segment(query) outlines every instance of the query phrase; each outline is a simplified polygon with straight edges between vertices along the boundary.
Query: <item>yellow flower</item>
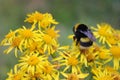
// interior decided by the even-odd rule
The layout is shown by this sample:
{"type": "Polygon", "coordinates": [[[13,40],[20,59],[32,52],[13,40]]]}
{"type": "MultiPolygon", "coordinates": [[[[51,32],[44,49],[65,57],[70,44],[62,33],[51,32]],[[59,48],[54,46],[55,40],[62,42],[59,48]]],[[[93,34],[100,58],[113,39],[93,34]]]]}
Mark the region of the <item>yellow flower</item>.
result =
{"type": "Polygon", "coordinates": [[[79,58],[79,54],[76,54],[76,55],[71,52],[67,51],[64,51],[59,53],[61,55],[59,57],[54,59],[54,61],[58,61],[59,62],[61,67],[64,66],[65,66],[64,70],[62,71],[64,72],[68,70],[68,69],[72,71],[74,73],[80,72],[80,62],[78,56],[79,58]]]}
{"type": "Polygon", "coordinates": [[[5,37],[2,41],[1,44],[3,46],[10,46],[3,52],[7,54],[10,53],[14,48],[15,50],[15,56],[17,56],[17,50],[21,49],[20,48],[20,46],[21,38],[17,36],[16,37],[17,30],[14,31],[10,30],[10,31],[5,37]]]}
{"type": "Polygon", "coordinates": [[[116,71],[113,67],[109,66],[105,66],[105,69],[111,74],[112,74],[113,77],[114,75],[114,80],[120,80],[120,75],[119,71],[116,71]]]}
{"type": "Polygon", "coordinates": [[[44,80],[54,80],[52,79],[56,80],[59,80],[59,75],[58,71],[54,68],[55,66],[48,62],[47,62],[43,64],[43,68],[42,71],[43,69],[44,80]]]}
{"type": "Polygon", "coordinates": [[[12,42],[12,41],[15,37],[16,31],[9,30],[11,31],[6,35],[4,39],[2,40],[1,45],[5,45],[4,46],[12,42]]]}
{"type": "Polygon", "coordinates": [[[111,46],[114,45],[116,45],[118,41],[117,41],[115,36],[114,35],[114,34],[110,35],[109,35],[106,37],[107,43],[108,44],[111,46]]]}
{"type": "Polygon", "coordinates": [[[92,71],[93,75],[94,73],[93,79],[96,80],[114,80],[115,76],[114,76],[105,69],[103,69],[100,67],[96,68],[93,68],[92,71]]]}
{"type": "Polygon", "coordinates": [[[20,50],[21,50],[21,44],[20,46],[21,40],[21,38],[20,37],[16,37],[12,39],[11,43],[8,44],[9,46],[10,47],[3,52],[7,54],[10,53],[14,48],[15,50],[15,55],[17,58],[17,51],[20,50]]]}
{"type": "Polygon", "coordinates": [[[118,41],[120,44],[120,30],[115,30],[114,32],[114,36],[117,42],[118,41]]]}
{"type": "Polygon", "coordinates": [[[36,22],[40,22],[43,18],[43,14],[37,11],[31,14],[26,15],[28,16],[25,20],[25,22],[33,23],[36,22]]]}
{"type": "Polygon", "coordinates": [[[43,37],[43,41],[44,40],[46,44],[51,44],[52,42],[52,38],[48,35],[45,34],[43,37]]]}
{"type": "Polygon", "coordinates": [[[24,76],[23,77],[24,73],[24,72],[20,70],[18,70],[18,66],[14,66],[14,70],[11,69],[9,73],[8,74],[8,78],[5,80],[22,80],[24,76]]]}
{"type": "Polygon", "coordinates": [[[34,30],[35,26],[33,24],[32,27],[29,29],[27,29],[24,25],[22,30],[22,28],[21,28],[17,30],[18,32],[18,36],[21,37],[22,40],[20,44],[24,46],[25,48],[30,44],[33,42],[37,41],[41,41],[41,37],[40,39],[41,34],[36,30],[34,30]]]}
{"type": "Polygon", "coordinates": [[[22,30],[22,28],[15,30],[17,31],[11,32],[10,33],[6,35],[6,37],[2,42],[1,44],[4,46],[9,46],[9,48],[4,51],[4,52],[8,54],[10,52],[14,49],[15,49],[15,55],[17,58],[17,52],[19,49],[22,53],[23,50],[27,50],[25,49],[29,47],[27,46],[30,46],[30,44],[37,41],[40,42],[41,40],[40,36],[42,35],[36,30],[34,30],[35,26],[35,25],[34,23],[30,29],[27,29],[24,25],[22,30]]]}
{"type": "Polygon", "coordinates": [[[78,64],[78,59],[77,61],[76,57],[73,56],[73,57],[68,58],[68,65],[70,65],[74,66],[78,64]]]}
{"type": "Polygon", "coordinates": [[[110,49],[110,51],[113,57],[114,68],[117,69],[118,69],[120,65],[119,61],[120,63],[120,46],[112,46],[110,49]]]}
{"type": "Polygon", "coordinates": [[[105,64],[113,59],[112,58],[112,57],[110,52],[108,48],[107,50],[104,46],[101,46],[98,52],[98,55],[101,60],[103,60],[103,64],[105,64]]]}
{"type": "Polygon", "coordinates": [[[49,54],[53,54],[57,49],[59,45],[55,39],[54,39],[50,36],[46,34],[43,34],[42,37],[43,40],[41,42],[42,46],[44,50],[43,50],[45,54],[47,52],[49,54]]]}
{"type": "Polygon", "coordinates": [[[53,28],[48,28],[45,32],[50,36],[55,39],[61,35],[58,34],[59,30],[54,30],[55,28],[55,26],[51,27],[53,28]]]}
{"type": "Polygon", "coordinates": [[[51,14],[47,13],[45,13],[44,15],[43,13],[43,18],[41,22],[39,23],[40,25],[40,27],[44,28],[44,29],[48,27],[50,27],[51,24],[58,24],[58,22],[56,22],[53,18],[51,14]]]}
{"type": "Polygon", "coordinates": [[[111,43],[110,43],[111,41],[110,40],[109,41],[107,39],[109,39],[111,35],[113,35],[112,32],[113,29],[112,29],[111,25],[105,23],[102,23],[102,24],[97,24],[97,26],[98,28],[94,28],[94,27],[91,28],[94,30],[93,34],[95,35],[96,38],[99,38],[99,42],[102,42],[102,44],[105,44],[106,42],[108,45],[111,46],[111,43]],[[109,41],[110,41],[110,42],[109,41]]]}
{"type": "Polygon", "coordinates": [[[94,64],[99,64],[100,65],[99,61],[98,60],[98,49],[96,52],[96,44],[92,44],[94,45],[90,47],[91,48],[85,49],[86,50],[80,52],[80,62],[86,66],[86,67],[91,66],[92,67],[96,65],[94,64]]]}
{"type": "Polygon", "coordinates": [[[61,72],[61,73],[65,78],[65,80],[82,80],[89,75],[86,73],[65,73],[61,72]]]}
{"type": "Polygon", "coordinates": [[[19,62],[21,62],[17,65],[21,68],[21,70],[25,71],[24,70],[28,72],[29,73],[30,71],[32,75],[33,73],[33,76],[35,72],[40,70],[40,72],[43,67],[43,63],[47,60],[47,57],[43,56],[40,56],[39,53],[32,53],[32,54],[21,57],[20,58],[19,62]]]}
{"type": "Polygon", "coordinates": [[[44,54],[43,48],[41,42],[42,41],[38,41],[34,42],[31,42],[30,45],[27,46],[27,50],[25,51],[26,55],[28,53],[29,54],[35,52],[39,52],[39,54],[44,54]]]}

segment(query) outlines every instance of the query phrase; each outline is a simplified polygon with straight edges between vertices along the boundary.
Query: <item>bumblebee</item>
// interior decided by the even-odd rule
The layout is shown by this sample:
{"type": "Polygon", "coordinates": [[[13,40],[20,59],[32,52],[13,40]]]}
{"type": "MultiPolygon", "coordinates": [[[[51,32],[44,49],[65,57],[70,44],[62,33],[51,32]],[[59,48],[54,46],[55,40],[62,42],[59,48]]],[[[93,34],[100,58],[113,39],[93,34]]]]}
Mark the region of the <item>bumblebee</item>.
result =
{"type": "Polygon", "coordinates": [[[73,27],[73,31],[74,35],[73,38],[76,42],[77,43],[75,44],[80,46],[80,49],[86,49],[90,47],[91,45],[92,47],[93,41],[95,41],[96,40],[93,34],[89,28],[88,29],[87,25],[83,24],[77,24],[73,27]]]}

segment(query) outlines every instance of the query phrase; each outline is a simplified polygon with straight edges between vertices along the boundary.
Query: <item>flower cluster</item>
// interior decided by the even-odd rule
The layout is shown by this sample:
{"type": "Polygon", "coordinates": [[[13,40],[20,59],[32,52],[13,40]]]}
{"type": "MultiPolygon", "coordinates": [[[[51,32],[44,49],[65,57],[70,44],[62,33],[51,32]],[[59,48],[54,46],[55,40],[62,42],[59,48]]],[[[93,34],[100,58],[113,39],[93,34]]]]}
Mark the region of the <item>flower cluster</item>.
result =
{"type": "Polygon", "coordinates": [[[5,46],[9,47],[3,52],[7,54],[8,54],[12,51],[14,51],[15,55],[19,60],[17,64],[15,65],[13,69],[11,69],[6,80],[119,80],[120,76],[119,71],[120,67],[120,32],[119,30],[115,30],[112,26],[106,23],[98,24],[97,27],[91,27],[91,29],[98,42],[94,42],[92,46],[90,48],[83,50],[80,49],[79,45],[76,45],[76,41],[73,40],[73,44],[68,46],[63,45],[59,44],[58,40],[59,34],[58,35],[59,30],[56,30],[56,24],[58,24],[50,13],[41,13],[37,11],[33,13],[26,16],[28,17],[24,21],[30,23],[30,24],[29,28],[25,26],[22,27],[15,30],[10,30],[10,31],[1,42],[1,46],[5,46]]]}

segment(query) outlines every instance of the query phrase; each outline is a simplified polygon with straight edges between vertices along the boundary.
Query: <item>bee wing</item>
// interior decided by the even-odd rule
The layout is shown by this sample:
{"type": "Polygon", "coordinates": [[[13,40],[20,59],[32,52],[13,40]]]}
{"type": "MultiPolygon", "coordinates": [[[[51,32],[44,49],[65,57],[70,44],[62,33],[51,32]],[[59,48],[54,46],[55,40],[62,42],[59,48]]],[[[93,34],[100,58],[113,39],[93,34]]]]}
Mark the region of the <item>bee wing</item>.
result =
{"type": "Polygon", "coordinates": [[[85,31],[79,31],[82,33],[86,35],[90,40],[95,41],[96,41],[96,39],[91,31],[92,30],[89,30],[85,31]]]}

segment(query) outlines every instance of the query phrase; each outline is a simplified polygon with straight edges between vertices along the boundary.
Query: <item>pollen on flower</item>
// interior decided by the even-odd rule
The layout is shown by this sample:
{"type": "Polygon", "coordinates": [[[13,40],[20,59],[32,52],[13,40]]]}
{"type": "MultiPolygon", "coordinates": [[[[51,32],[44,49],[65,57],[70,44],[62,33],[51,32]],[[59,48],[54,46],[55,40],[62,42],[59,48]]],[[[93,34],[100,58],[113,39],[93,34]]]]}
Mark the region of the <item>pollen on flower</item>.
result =
{"type": "Polygon", "coordinates": [[[107,27],[101,27],[100,29],[99,27],[98,33],[102,36],[106,36],[107,35],[106,28],[107,27]]]}
{"type": "Polygon", "coordinates": [[[34,42],[33,41],[29,47],[28,47],[31,52],[37,50],[38,43],[34,42]]]}
{"type": "Polygon", "coordinates": [[[115,58],[120,58],[120,47],[116,46],[112,46],[110,49],[110,51],[115,58]]]}
{"type": "Polygon", "coordinates": [[[48,74],[51,73],[53,68],[51,67],[53,66],[48,65],[44,65],[43,73],[44,72],[48,74]]]}
{"type": "Polygon", "coordinates": [[[79,80],[79,79],[76,74],[70,74],[69,73],[68,78],[67,80],[79,80]]]}
{"type": "Polygon", "coordinates": [[[15,37],[12,43],[13,48],[14,47],[18,47],[21,41],[22,40],[18,37],[15,37]]]}
{"type": "Polygon", "coordinates": [[[97,26],[100,27],[98,29],[98,33],[102,36],[107,36],[107,35],[109,31],[111,26],[108,24],[103,23],[97,26]]]}
{"type": "Polygon", "coordinates": [[[50,44],[52,41],[51,37],[48,35],[44,35],[43,40],[48,44],[50,44]]]}
{"type": "Polygon", "coordinates": [[[88,54],[87,57],[87,61],[89,62],[93,61],[95,57],[94,56],[93,54],[88,54]]]}
{"type": "Polygon", "coordinates": [[[53,38],[56,38],[60,35],[57,34],[58,30],[57,32],[55,31],[53,30],[55,29],[50,29],[52,28],[46,30],[47,34],[53,38]]]}
{"type": "Polygon", "coordinates": [[[13,76],[13,80],[20,80],[21,78],[21,74],[16,74],[13,76]]]}
{"type": "Polygon", "coordinates": [[[28,38],[32,37],[32,31],[28,29],[24,30],[23,30],[21,34],[24,38],[28,38]]]}
{"type": "Polygon", "coordinates": [[[45,29],[47,27],[50,25],[50,22],[45,20],[43,20],[40,22],[40,26],[45,29]]]}
{"type": "Polygon", "coordinates": [[[39,61],[38,57],[34,56],[31,56],[28,61],[29,66],[30,65],[34,65],[33,66],[37,64],[39,61]]]}
{"type": "Polygon", "coordinates": [[[68,64],[74,66],[78,64],[78,60],[74,57],[69,57],[68,60],[68,64]]]}
{"type": "Polygon", "coordinates": [[[100,52],[99,55],[100,59],[107,59],[108,57],[107,53],[106,55],[105,52],[100,52]]]}
{"type": "Polygon", "coordinates": [[[33,23],[35,21],[41,21],[43,18],[43,14],[36,11],[36,12],[28,15],[28,18],[26,18],[25,22],[28,22],[33,23]]]}

